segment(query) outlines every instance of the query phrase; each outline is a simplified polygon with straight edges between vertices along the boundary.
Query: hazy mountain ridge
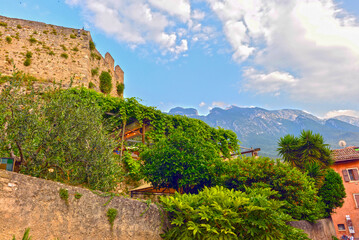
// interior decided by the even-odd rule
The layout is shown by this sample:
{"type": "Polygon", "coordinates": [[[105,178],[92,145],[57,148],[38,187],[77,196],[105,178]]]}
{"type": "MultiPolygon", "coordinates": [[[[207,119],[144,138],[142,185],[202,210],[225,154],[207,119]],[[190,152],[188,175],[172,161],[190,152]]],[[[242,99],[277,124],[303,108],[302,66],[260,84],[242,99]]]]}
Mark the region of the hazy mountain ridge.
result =
{"type": "Polygon", "coordinates": [[[319,133],[323,135],[325,142],[330,144],[333,149],[339,148],[338,144],[339,140],[346,140],[347,146],[354,145],[359,145],[359,118],[345,116],[341,116],[334,118],[326,119],[322,119],[301,110],[292,109],[272,110],[268,110],[256,107],[252,108],[244,108],[233,106],[227,109],[213,108],[208,115],[204,116],[198,115],[197,110],[193,108],[189,109],[178,107],[169,111],[169,114],[178,115],[185,115],[189,117],[200,119],[214,127],[220,127],[233,130],[237,134],[242,146],[250,147],[261,148],[261,154],[273,157],[277,156],[276,150],[279,139],[287,134],[299,135],[302,130],[311,130],[315,133],[319,133]]]}

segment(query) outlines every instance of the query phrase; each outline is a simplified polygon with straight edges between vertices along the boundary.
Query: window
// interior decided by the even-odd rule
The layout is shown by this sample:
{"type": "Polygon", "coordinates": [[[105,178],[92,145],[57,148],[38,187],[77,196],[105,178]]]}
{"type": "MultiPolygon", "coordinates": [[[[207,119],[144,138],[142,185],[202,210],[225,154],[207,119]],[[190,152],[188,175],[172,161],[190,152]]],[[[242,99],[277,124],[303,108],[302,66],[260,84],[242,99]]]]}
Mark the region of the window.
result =
{"type": "Polygon", "coordinates": [[[359,193],[355,194],[353,194],[354,200],[356,204],[356,208],[359,208],[359,193]]]}
{"type": "Polygon", "coordinates": [[[345,231],[345,225],[343,224],[338,224],[338,230],[341,231],[345,231]]]}
{"type": "Polygon", "coordinates": [[[354,181],[358,181],[359,179],[358,169],[357,168],[353,168],[351,169],[346,169],[342,170],[343,175],[344,179],[345,182],[354,181]]]}

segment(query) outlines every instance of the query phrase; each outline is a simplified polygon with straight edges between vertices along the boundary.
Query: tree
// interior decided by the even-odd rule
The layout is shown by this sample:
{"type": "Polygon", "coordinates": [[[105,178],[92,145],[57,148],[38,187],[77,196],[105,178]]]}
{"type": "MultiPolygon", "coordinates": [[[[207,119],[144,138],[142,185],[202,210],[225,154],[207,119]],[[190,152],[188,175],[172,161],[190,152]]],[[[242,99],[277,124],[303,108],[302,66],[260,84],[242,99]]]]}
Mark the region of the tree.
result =
{"type": "Polygon", "coordinates": [[[323,185],[319,190],[318,194],[322,199],[325,205],[325,212],[327,213],[327,217],[329,217],[331,213],[333,213],[335,208],[339,207],[343,207],[342,206],[344,202],[344,199],[346,196],[345,190],[341,176],[336,172],[332,169],[328,169],[326,173],[324,183],[323,185]]]}
{"type": "Polygon", "coordinates": [[[109,72],[102,71],[101,75],[99,76],[100,82],[100,88],[101,92],[105,93],[106,94],[110,93],[112,89],[112,78],[109,72]]]}
{"type": "Polygon", "coordinates": [[[14,78],[10,85],[0,94],[2,115],[0,137],[5,141],[0,141],[1,148],[9,154],[14,154],[21,163],[21,172],[38,177],[68,182],[74,184],[86,184],[89,188],[107,191],[113,189],[118,181],[120,170],[117,159],[112,154],[115,144],[108,134],[101,109],[91,101],[74,97],[71,93],[65,90],[56,90],[46,93],[38,94],[34,91],[24,92],[23,84],[20,79],[14,78]]]}
{"type": "Polygon", "coordinates": [[[326,168],[333,164],[333,161],[331,155],[331,151],[328,144],[325,144],[323,138],[320,134],[314,134],[309,130],[307,131],[303,130],[300,136],[296,137],[292,135],[287,135],[281,138],[278,143],[278,147],[277,151],[284,161],[289,163],[293,166],[297,167],[303,171],[307,165],[315,162],[320,164],[321,168],[326,168]]]}
{"type": "Polygon", "coordinates": [[[224,162],[224,173],[217,185],[221,185],[229,189],[244,191],[247,188],[259,187],[270,188],[278,193],[272,197],[285,203],[282,207],[286,213],[290,215],[295,219],[313,221],[322,217],[323,210],[317,194],[317,190],[314,186],[314,181],[309,177],[298,169],[293,167],[287,163],[284,163],[279,160],[275,161],[269,158],[263,157],[254,158],[252,157],[243,157],[224,162]]]}
{"type": "Polygon", "coordinates": [[[216,174],[216,167],[221,160],[215,148],[211,143],[206,141],[194,132],[184,132],[180,130],[173,130],[168,136],[167,138],[162,138],[151,147],[146,149],[141,153],[140,158],[144,161],[143,172],[144,170],[145,179],[151,182],[155,188],[173,188],[178,190],[182,189],[185,193],[196,192],[206,186],[210,186],[214,179],[216,174]]]}

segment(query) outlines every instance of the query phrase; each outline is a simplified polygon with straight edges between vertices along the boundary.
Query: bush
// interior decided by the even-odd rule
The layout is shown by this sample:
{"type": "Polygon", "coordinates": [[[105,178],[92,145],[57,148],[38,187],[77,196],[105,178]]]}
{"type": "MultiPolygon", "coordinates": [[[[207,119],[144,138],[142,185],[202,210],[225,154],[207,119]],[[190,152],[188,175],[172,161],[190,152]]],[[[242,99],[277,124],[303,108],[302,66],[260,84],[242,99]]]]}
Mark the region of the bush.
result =
{"type": "Polygon", "coordinates": [[[123,153],[123,163],[126,171],[129,175],[132,180],[137,181],[141,180],[143,177],[141,173],[141,164],[140,162],[135,160],[132,158],[130,153],[126,151],[126,152],[123,153]]]}
{"type": "Polygon", "coordinates": [[[89,44],[90,51],[93,51],[95,48],[95,43],[91,40],[90,39],[89,44]]]}
{"type": "Polygon", "coordinates": [[[325,205],[326,218],[327,217],[329,217],[331,213],[333,213],[335,208],[339,208],[343,205],[346,194],[342,179],[340,175],[332,169],[328,169],[326,174],[325,177],[323,186],[319,189],[318,195],[322,198],[322,200],[325,205]]]}
{"type": "Polygon", "coordinates": [[[67,59],[68,58],[68,54],[66,53],[62,53],[60,56],[63,58],[67,59]]]}
{"type": "Polygon", "coordinates": [[[5,36],[7,37],[5,38],[7,43],[10,44],[11,44],[12,40],[13,39],[9,36],[5,36]]]}
{"type": "Polygon", "coordinates": [[[93,82],[89,82],[89,84],[88,88],[90,89],[94,89],[96,87],[94,83],[93,82]]]}
{"type": "Polygon", "coordinates": [[[79,51],[78,47],[75,47],[71,50],[76,52],[79,51]]]}
{"type": "Polygon", "coordinates": [[[31,59],[30,58],[26,58],[24,62],[24,66],[29,66],[31,63],[31,59]]]}
{"type": "Polygon", "coordinates": [[[308,239],[302,230],[297,229],[285,224],[293,219],[289,215],[285,214],[281,208],[284,203],[272,198],[277,193],[269,189],[247,189],[247,192],[236,191],[217,186],[212,188],[205,188],[196,195],[182,194],[177,193],[173,196],[160,198],[164,209],[168,211],[170,220],[172,227],[162,236],[166,239],[247,239],[252,240],[263,239],[308,239]]]}
{"type": "Polygon", "coordinates": [[[117,83],[116,88],[116,89],[118,96],[122,96],[124,91],[124,84],[122,83],[117,83]]]}
{"type": "Polygon", "coordinates": [[[98,75],[99,69],[98,67],[96,68],[91,69],[91,75],[94,76],[98,75]]]}
{"type": "Polygon", "coordinates": [[[108,220],[111,226],[112,229],[114,222],[114,221],[118,213],[118,210],[113,208],[109,208],[106,215],[108,218],[108,220]]]}
{"type": "Polygon", "coordinates": [[[32,52],[31,51],[27,51],[25,56],[27,57],[25,58],[32,58],[32,52]]]}
{"type": "Polygon", "coordinates": [[[7,27],[7,23],[5,22],[0,22],[0,26],[5,27],[7,27]]]}
{"type": "Polygon", "coordinates": [[[101,58],[99,55],[93,52],[91,54],[91,58],[93,59],[100,60],[101,58]]]}
{"type": "Polygon", "coordinates": [[[105,93],[106,94],[110,93],[112,89],[112,78],[109,72],[102,71],[102,72],[99,78],[100,80],[100,88],[101,92],[105,93]]]}
{"type": "Polygon", "coordinates": [[[35,38],[31,37],[30,36],[29,40],[30,43],[33,44],[31,43],[36,43],[37,41],[35,38]]]}
{"type": "Polygon", "coordinates": [[[19,23],[17,26],[18,29],[22,29],[22,27],[19,23]]]}
{"type": "Polygon", "coordinates": [[[62,51],[67,51],[67,50],[66,46],[62,45],[59,46],[64,50],[62,51]]]}
{"type": "Polygon", "coordinates": [[[73,39],[77,38],[76,37],[74,34],[70,34],[70,38],[73,39]]]}
{"type": "Polygon", "coordinates": [[[66,201],[67,203],[69,196],[69,194],[67,189],[65,189],[61,188],[59,191],[59,195],[61,199],[66,201]]]}
{"type": "Polygon", "coordinates": [[[295,219],[313,221],[322,217],[324,212],[322,204],[317,195],[317,191],[315,187],[313,179],[312,179],[298,169],[293,167],[289,164],[280,162],[279,160],[275,161],[265,157],[254,158],[244,157],[227,161],[224,163],[225,173],[222,177],[220,184],[230,189],[240,190],[243,191],[247,188],[256,187],[268,187],[278,192],[274,197],[277,199],[285,202],[284,208],[286,213],[290,215],[295,219]]]}
{"type": "Polygon", "coordinates": [[[50,51],[47,53],[51,56],[52,56],[56,54],[52,51],[50,51]]]}

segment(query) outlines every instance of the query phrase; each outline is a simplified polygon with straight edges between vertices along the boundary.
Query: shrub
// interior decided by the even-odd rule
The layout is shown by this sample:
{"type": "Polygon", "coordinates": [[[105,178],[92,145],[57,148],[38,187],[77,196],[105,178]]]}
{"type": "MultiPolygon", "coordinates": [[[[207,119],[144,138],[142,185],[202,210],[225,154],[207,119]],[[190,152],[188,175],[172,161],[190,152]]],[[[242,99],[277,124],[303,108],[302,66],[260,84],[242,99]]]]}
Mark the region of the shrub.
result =
{"type": "Polygon", "coordinates": [[[35,38],[31,37],[30,36],[29,40],[30,43],[33,44],[31,43],[36,43],[37,41],[35,38]]]}
{"type": "Polygon", "coordinates": [[[35,35],[39,33],[35,30],[33,33],[35,35]]]}
{"type": "Polygon", "coordinates": [[[95,44],[91,39],[89,42],[89,47],[92,52],[95,48],[95,44]]]}
{"type": "Polygon", "coordinates": [[[329,217],[331,213],[333,213],[335,208],[341,208],[344,202],[344,199],[346,196],[345,190],[341,176],[336,172],[332,169],[328,169],[326,174],[325,177],[323,186],[319,189],[318,195],[322,198],[322,200],[325,205],[326,218],[327,217],[329,217]]]}
{"type": "Polygon", "coordinates": [[[313,221],[322,217],[323,215],[323,211],[322,204],[317,195],[317,191],[314,185],[314,181],[304,173],[288,164],[277,161],[264,157],[254,158],[244,157],[227,161],[224,163],[225,173],[222,177],[220,184],[230,189],[245,191],[246,187],[268,187],[278,192],[274,197],[277,199],[285,202],[284,208],[287,214],[291,215],[295,219],[313,221]]]}
{"type": "Polygon", "coordinates": [[[78,47],[75,47],[71,50],[76,52],[79,51],[78,47]]]}
{"type": "Polygon", "coordinates": [[[6,42],[9,44],[11,44],[12,40],[13,39],[9,36],[6,36],[6,42]]]}
{"type": "Polygon", "coordinates": [[[57,33],[56,29],[52,29],[52,30],[51,34],[56,35],[57,35],[57,33]]]}
{"type": "Polygon", "coordinates": [[[83,194],[76,192],[74,196],[76,200],[77,199],[79,199],[83,196],[81,195],[83,194]]]}
{"type": "Polygon", "coordinates": [[[63,50],[63,51],[67,51],[67,49],[64,45],[60,45],[63,50]]]}
{"type": "Polygon", "coordinates": [[[93,82],[89,82],[89,86],[87,86],[91,89],[94,89],[96,87],[94,83],[93,82]]]}
{"type": "Polygon", "coordinates": [[[143,177],[141,173],[141,164],[140,162],[135,160],[132,158],[130,153],[126,151],[123,156],[123,162],[126,172],[128,172],[129,175],[132,180],[137,181],[141,180],[143,177]]]}
{"type": "Polygon", "coordinates": [[[60,56],[63,58],[67,59],[68,58],[68,54],[66,53],[62,53],[60,56]]]}
{"type": "Polygon", "coordinates": [[[102,71],[102,72],[99,78],[100,80],[100,88],[101,92],[105,93],[106,94],[110,93],[112,89],[112,78],[109,72],[102,71]]]}
{"type": "Polygon", "coordinates": [[[102,58],[97,54],[92,52],[91,55],[92,60],[93,59],[99,60],[102,58]]]}
{"type": "Polygon", "coordinates": [[[98,75],[99,69],[98,67],[96,68],[91,69],[91,75],[94,76],[98,75]]]}
{"type": "Polygon", "coordinates": [[[70,34],[70,38],[73,39],[77,38],[76,37],[74,34],[70,34]]]}
{"type": "Polygon", "coordinates": [[[56,54],[52,51],[51,51],[47,53],[52,56],[56,54]]]}
{"type": "Polygon", "coordinates": [[[22,27],[19,23],[17,26],[18,29],[22,29],[22,27]]]}
{"type": "Polygon", "coordinates": [[[5,22],[0,22],[0,26],[5,27],[7,27],[7,23],[5,22]]]}
{"type": "Polygon", "coordinates": [[[31,63],[31,59],[30,58],[26,58],[24,62],[24,66],[29,66],[31,63]]]}
{"type": "Polygon", "coordinates": [[[27,57],[25,58],[32,58],[32,52],[31,51],[27,51],[25,56],[27,57]]]}
{"type": "Polygon", "coordinates": [[[106,215],[111,226],[112,229],[114,222],[114,221],[118,213],[118,210],[113,208],[109,208],[107,211],[107,214],[106,215]]]}
{"type": "Polygon", "coordinates": [[[48,30],[44,30],[43,32],[44,34],[48,34],[49,31],[48,30]]]}
{"type": "Polygon", "coordinates": [[[118,96],[122,96],[124,91],[124,84],[122,83],[117,83],[116,88],[116,89],[118,96]]]}
{"type": "Polygon", "coordinates": [[[174,196],[160,198],[164,209],[169,212],[169,217],[172,227],[163,235],[164,239],[247,239],[251,240],[280,239],[292,239],[290,240],[308,239],[302,230],[297,229],[285,224],[293,219],[289,215],[285,214],[281,208],[283,202],[272,198],[277,193],[269,189],[247,189],[247,192],[236,191],[217,186],[212,188],[205,188],[196,195],[184,194],[182,195],[177,192],[174,196]]]}
{"type": "Polygon", "coordinates": [[[59,191],[59,195],[61,199],[66,201],[67,202],[68,202],[69,194],[67,189],[61,188],[59,191]]]}

